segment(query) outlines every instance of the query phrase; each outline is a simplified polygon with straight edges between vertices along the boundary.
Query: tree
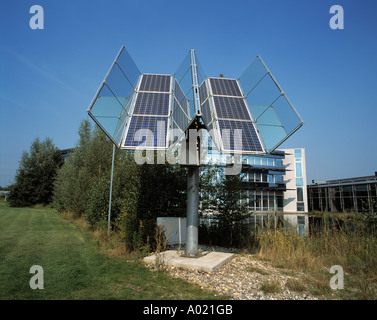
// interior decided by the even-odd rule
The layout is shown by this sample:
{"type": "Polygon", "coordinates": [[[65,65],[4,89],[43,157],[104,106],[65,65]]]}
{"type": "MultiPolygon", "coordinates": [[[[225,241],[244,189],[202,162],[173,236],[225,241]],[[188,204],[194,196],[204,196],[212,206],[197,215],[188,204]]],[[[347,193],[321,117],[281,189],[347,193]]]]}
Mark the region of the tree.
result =
{"type": "Polygon", "coordinates": [[[10,206],[28,206],[38,204],[46,205],[52,201],[53,191],[53,185],[58,169],[63,165],[63,158],[58,148],[56,148],[51,139],[47,137],[42,143],[38,137],[32,142],[29,153],[23,152],[19,166],[16,175],[14,184],[10,186],[10,190],[8,199],[10,206]]]}
{"type": "Polygon", "coordinates": [[[214,167],[213,169],[209,168],[203,173],[201,190],[202,198],[202,212],[209,211],[209,217],[214,218],[215,222],[209,227],[204,227],[206,232],[210,234],[209,239],[213,244],[235,246],[242,244],[242,238],[247,230],[245,221],[248,216],[248,212],[245,200],[246,196],[243,190],[242,180],[241,175],[225,175],[222,169],[214,167]]]}
{"type": "MultiPolygon", "coordinates": [[[[121,233],[127,243],[134,242],[134,238],[140,239],[141,229],[145,240],[153,237],[157,216],[184,216],[186,212],[186,174],[185,169],[177,165],[163,164],[150,164],[138,165],[135,161],[133,151],[115,149],[115,158],[112,194],[111,222],[115,229],[121,233]]],[[[77,217],[84,216],[92,226],[107,224],[107,216],[108,212],[113,144],[99,128],[92,129],[88,120],[84,120],[81,124],[79,130],[79,139],[75,148],[59,171],[55,184],[54,193],[54,204],[59,211],[70,211],[77,217]]]]}
{"type": "Polygon", "coordinates": [[[96,127],[93,132],[89,121],[85,120],[80,124],[79,131],[79,139],[74,151],[68,158],[58,173],[55,183],[54,194],[54,202],[57,209],[69,211],[73,213],[78,217],[86,213],[88,205],[89,199],[92,195],[91,189],[94,188],[105,190],[105,187],[101,185],[105,183],[110,179],[110,175],[112,155],[112,144],[102,131],[96,127]]]}
{"type": "Polygon", "coordinates": [[[187,185],[186,170],[182,167],[178,165],[172,165],[167,163],[163,164],[148,164],[146,163],[140,166],[140,190],[138,200],[137,214],[140,219],[155,219],[158,217],[163,217],[170,216],[177,217],[186,215],[187,185]]]}

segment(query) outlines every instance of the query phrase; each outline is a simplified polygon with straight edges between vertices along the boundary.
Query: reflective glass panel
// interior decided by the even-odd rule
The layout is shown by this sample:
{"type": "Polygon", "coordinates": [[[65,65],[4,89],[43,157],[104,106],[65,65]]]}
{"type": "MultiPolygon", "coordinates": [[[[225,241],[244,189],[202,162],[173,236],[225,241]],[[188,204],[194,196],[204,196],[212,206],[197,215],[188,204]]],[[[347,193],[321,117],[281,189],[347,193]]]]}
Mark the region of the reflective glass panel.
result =
{"type": "Polygon", "coordinates": [[[131,105],[135,95],[135,90],[141,73],[124,47],[122,47],[118,55],[101,86],[98,94],[93,101],[88,111],[90,115],[105,133],[110,138],[119,146],[121,142],[124,126],[128,118],[131,105]]]}
{"type": "Polygon", "coordinates": [[[241,88],[246,97],[246,101],[264,144],[266,151],[269,152],[275,150],[288,137],[302,125],[302,120],[281,89],[259,56],[257,57],[238,79],[241,88]]]}

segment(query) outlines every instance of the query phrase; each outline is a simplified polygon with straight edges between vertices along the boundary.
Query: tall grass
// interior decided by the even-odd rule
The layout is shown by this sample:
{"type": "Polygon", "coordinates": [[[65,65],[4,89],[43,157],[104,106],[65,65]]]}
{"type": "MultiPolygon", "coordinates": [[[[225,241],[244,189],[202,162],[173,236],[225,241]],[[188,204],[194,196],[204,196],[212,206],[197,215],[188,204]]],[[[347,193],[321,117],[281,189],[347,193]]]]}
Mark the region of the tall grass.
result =
{"type": "Polygon", "coordinates": [[[345,274],[345,290],[336,293],[336,297],[343,297],[361,299],[377,299],[377,239],[375,235],[366,232],[360,228],[341,228],[333,226],[329,218],[324,216],[324,222],[321,229],[312,230],[309,234],[303,236],[290,228],[278,228],[271,226],[262,230],[255,235],[259,250],[257,256],[261,259],[270,261],[276,267],[291,269],[300,272],[305,272],[313,277],[312,285],[317,289],[319,295],[329,295],[333,296],[334,292],[329,289],[329,280],[333,275],[329,274],[329,268],[334,265],[339,265],[343,267],[345,274]]]}

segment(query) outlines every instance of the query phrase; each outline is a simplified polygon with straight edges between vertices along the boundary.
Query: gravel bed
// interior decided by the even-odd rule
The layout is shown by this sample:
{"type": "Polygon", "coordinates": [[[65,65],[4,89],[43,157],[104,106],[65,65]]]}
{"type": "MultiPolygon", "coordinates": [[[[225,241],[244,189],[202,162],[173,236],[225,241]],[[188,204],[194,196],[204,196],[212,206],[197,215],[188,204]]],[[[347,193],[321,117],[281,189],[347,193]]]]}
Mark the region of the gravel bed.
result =
{"type": "MultiPolygon", "coordinates": [[[[234,258],[229,262],[218,270],[211,273],[185,269],[176,267],[164,266],[164,268],[172,277],[181,278],[191,283],[197,284],[204,289],[214,291],[221,295],[225,295],[236,300],[318,300],[318,298],[312,295],[305,289],[305,285],[302,281],[304,274],[275,268],[266,262],[255,259],[253,255],[240,253],[239,251],[230,248],[212,247],[200,245],[198,251],[206,251],[229,252],[235,253],[234,258]],[[299,292],[293,291],[292,286],[287,286],[287,282],[294,282],[300,284],[301,282],[303,287],[295,285],[299,292]]],[[[182,248],[170,247],[169,249],[183,250],[182,248]]]]}

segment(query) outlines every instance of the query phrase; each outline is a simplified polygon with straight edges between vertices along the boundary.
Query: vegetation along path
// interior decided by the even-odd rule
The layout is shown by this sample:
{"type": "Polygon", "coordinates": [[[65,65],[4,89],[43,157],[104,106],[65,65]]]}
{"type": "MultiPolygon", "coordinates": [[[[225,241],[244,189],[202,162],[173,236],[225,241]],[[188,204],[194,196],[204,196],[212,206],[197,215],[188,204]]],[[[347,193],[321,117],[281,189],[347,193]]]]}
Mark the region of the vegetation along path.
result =
{"type": "Polygon", "coordinates": [[[196,285],[190,284],[180,279],[175,279],[163,272],[152,272],[134,259],[127,260],[101,254],[97,248],[91,233],[80,230],[78,226],[66,220],[52,209],[40,208],[9,208],[5,202],[0,201],[0,299],[148,299],[215,299],[219,297],[208,291],[204,291],[196,285]],[[29,283],[33,276],[29,269],[34,265],[42,266],[44,273],[44,289],[38,289],[32,290],[29,283]]]}

